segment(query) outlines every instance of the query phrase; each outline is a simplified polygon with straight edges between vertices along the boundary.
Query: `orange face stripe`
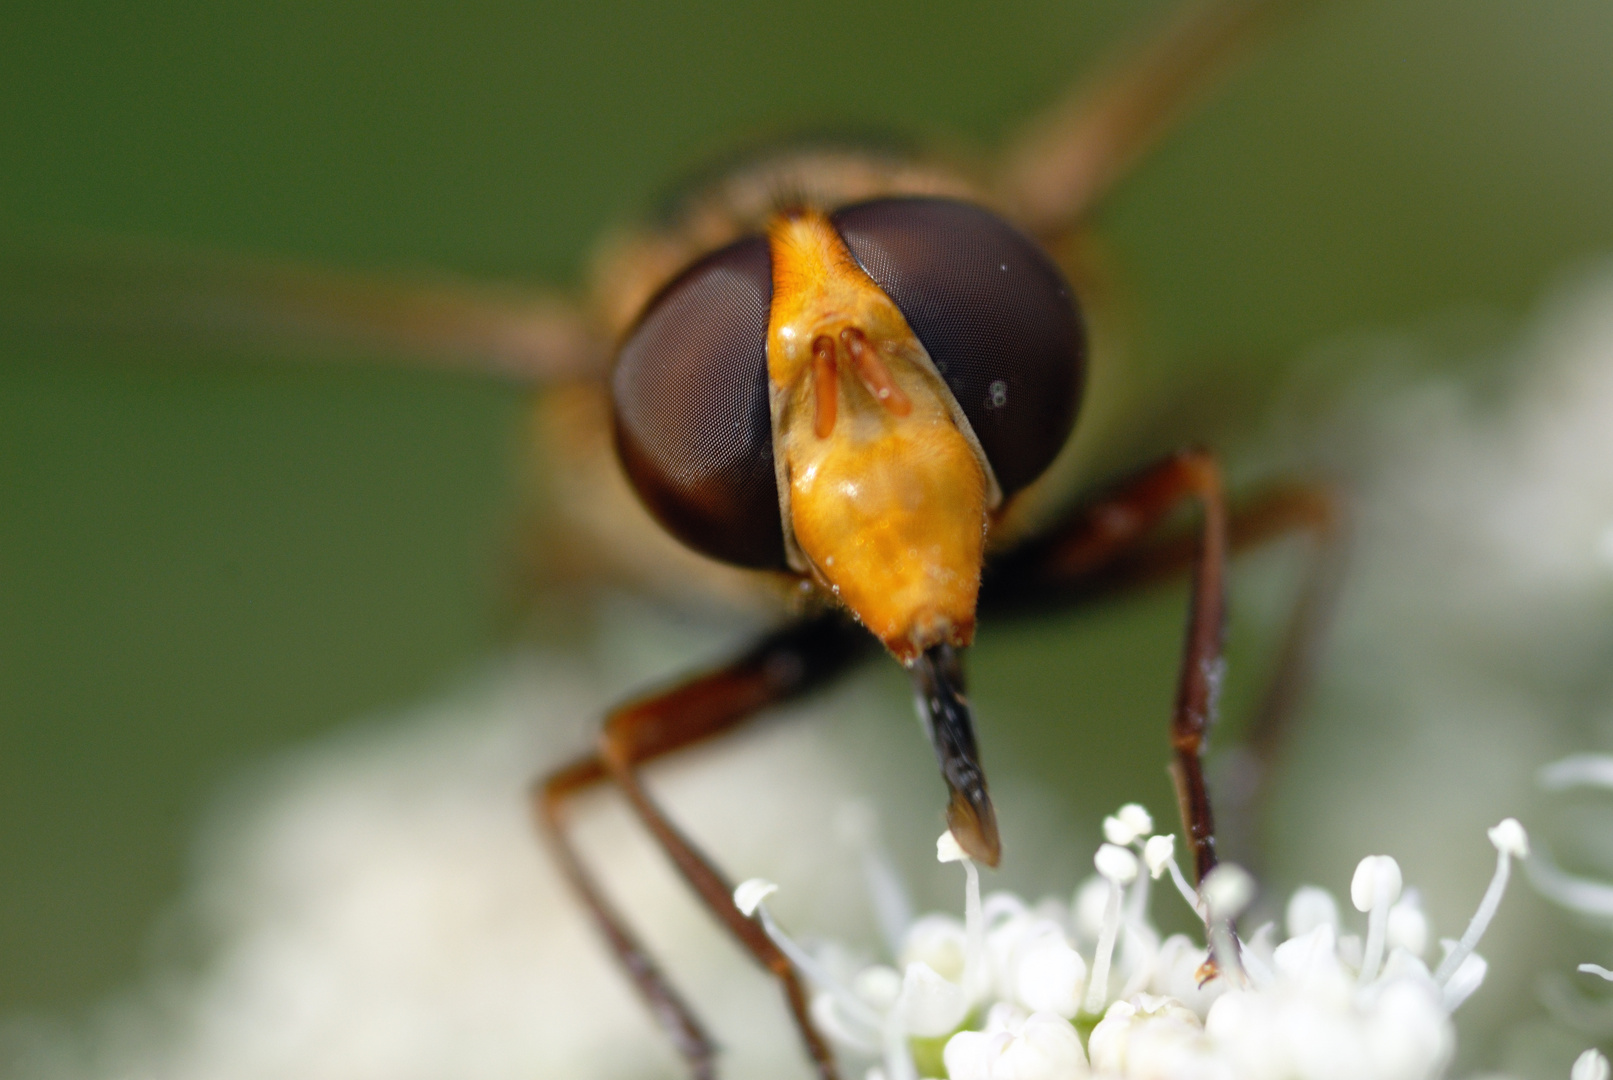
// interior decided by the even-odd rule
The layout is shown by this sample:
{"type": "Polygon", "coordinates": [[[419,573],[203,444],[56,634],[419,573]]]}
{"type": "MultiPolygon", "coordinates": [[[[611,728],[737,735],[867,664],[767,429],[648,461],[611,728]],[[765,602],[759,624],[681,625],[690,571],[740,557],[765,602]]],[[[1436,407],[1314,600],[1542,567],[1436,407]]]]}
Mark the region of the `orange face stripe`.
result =
{"type": "Polygon", "coordinates": [[[774,286],[767,349],[775,454],[793,559],[905,663],[940,642],[965,646],[971,638],[994,484],[953,396],[896,305],[858,265],[828,218],[812,209],[781,213],[769,226],[774,286]]]}

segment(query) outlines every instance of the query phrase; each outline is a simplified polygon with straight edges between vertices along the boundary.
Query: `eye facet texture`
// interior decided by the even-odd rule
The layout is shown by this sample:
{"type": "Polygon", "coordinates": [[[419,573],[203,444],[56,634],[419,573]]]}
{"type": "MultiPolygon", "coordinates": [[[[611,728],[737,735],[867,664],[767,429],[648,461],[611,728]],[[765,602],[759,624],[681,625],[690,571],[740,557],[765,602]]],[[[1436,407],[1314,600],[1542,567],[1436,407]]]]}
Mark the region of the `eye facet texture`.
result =
{"type": "Polygon", "coordinates": [[[617,446],[628,477],[655,516],[678,539],[709,556],[745,567],[785,569],[786,563],[773,458],[765,345],[772,289],[770,253],[766,237],[750,237],[708,255],[673,281],[650,305],[621,350],[612,378],[617,446]]]}
{"type": "Polygon", "coordinates": [[[931,357],[970,422],[1006,496],[1024,487],[1045,470],[1069,437],[1084,386],[1086,355],[1085,331],[1070,288],[1043,249],[994,214],[970,203],[938,198],[890,198],[852,205],[830,216],[857,262],[896,304],[931,357]]]}

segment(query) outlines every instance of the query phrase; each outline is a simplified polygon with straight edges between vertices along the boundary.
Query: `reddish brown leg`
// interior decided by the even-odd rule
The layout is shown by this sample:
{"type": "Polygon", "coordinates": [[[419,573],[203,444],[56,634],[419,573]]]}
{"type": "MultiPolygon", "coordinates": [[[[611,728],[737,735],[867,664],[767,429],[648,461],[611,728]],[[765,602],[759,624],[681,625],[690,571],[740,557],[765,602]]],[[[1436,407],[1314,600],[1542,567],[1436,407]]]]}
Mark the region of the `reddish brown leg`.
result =
{"type": "Polygon", "coordinates": [[[1018,606],[1053,602],[1060,587],[1099,577],[1150,536],[1188,498],[1202,506],[1203,521],[1196,550],[1186,638],[1170,728],[1173,751],[1172,773],[1198,880],[1216,866],[1213,819],[1200,757],[1220,686],[1222,633],[1224,622],[1224,570],[1228,539],[1227,510],[1219,466],[1207,451],[1185,449],[1149,466],[1084,508],[1050,536],[1001,563],[988,586],[992,605],[1018,606]]]}
{"type": "MultiPolygon", "coordinates": [[[[1214,460],[1203,451],[1185,451],[1147,468],[1085,505],[1044,538],[998,563],[982,597],[983,610],[1048,609],[1160,579],[1191,566],[1194,571],[1193,599],[1172,726],[1173,772],[1199,878],[1215,863],[1213,820],[1199,757],[1212,716],[1220,669],[1220,631],[1224,610],[1223,564],[1226,550],[1245,548],[1300,529],[1315,537],[1318,555],[1293,618],[1274,679],[1250,735],[1252,759],[1262,765],[1271,757],[1285,717],[1294,706],[1323,624],[1337,577],[1337,502],[1324,488],[1290,485],[1271,488],[1228,514],[1214,460]],[[1159,535],[1162,526],[1191,498],[1204,508],[1204,521],[1193,535],[1159,535]]],[[[1238,809],[1251,798],[1257,773],[1233,801],[1238,809]]]]}
{"type": "Polygon", "coordinates": [[[1284,630],[1281,647],[1264,692],[1239,741],[1217,764],[1217,797],[1223,809],[1222,835],[1232,851],[1239,852],[1246,868],[1260,870],[1262,820],[1258,804],[1273,764],[1279,757],[1322,648],[1335,605],[1347,551],[1346,523],[1341,501],[1331,489],[1289,486],[1273,489],[1245,508],[1234,510],[1230,540],[1234,551],[1299,531],[1309,538],[1309,560],[1299,593],[1284,630]]]}
{"type": "MultiPolygon", "coordinates": [[[[1281,483],[1267,488],[1233,506],[1229,521],[1229,548],[1234,554],[1296,533],[1308,538],[1310,551],[1301,590],[1282,637],[1281,649],[1262,697],[1239,742],[1218,762],[1218,843],[1238,852],[1245,866],[1257,870],[1261,850],[1258,805],[1270,767],[1277,757],[1322,645],[1342,574],[1346,527],[1340,498],[1333,489],[1317,484],[1281,483]]],[[[1091,531],[1100,530],[1106,496],[1078,512],[1037,555],[1068,541],[1067,553],[1079,553],[1079,558],[1064,563],[1050,555],[1061,574],[1057,583],[1035,574],[1039,601],[1063,604],[1128,590],[1171,577],[1193,565],[1198,549],[1196,536],[1182,533],[1141,543],[1137,533],[1111,534],[1111,546],[1095,542],[1091,531]]]]}
{"type": "MultiPolygon", "coordinates": [[[[1312,483],[1275,484],[1239,501],[1231,510],[1228,534],[1230,551],[1235,554],[1296,533],[1309,538],[1311,553],[1300,594],[1282,639],[1282,648],[1261,702],[1243,734],[1242,747],[1267,764],[1276,754],[1289,717],[1293,715],[1322,643],[1343,569],[1346,525],[1339,497],[1332,488],[1312,483]]],[[[1093,531],[1102,531],[1107,495],[1080,509],[1049,541],[1039,543],[1029,559],[1016,555],[1013,562],[1025,564],[1047,559],[1050,564],[1029,573],[1041,601],[1066,605],[1075,600],[1117,593],[1172,577],[1193,565],[1198,545],[1195,535],[1177,535],[1142,544],[1136,531],[1094,537],[1093,531]],[[1063,547],[1060,556],[1048,552],[1063,547]]]]}
{"type": "Polygon", "coordinates": [[[563,873],[575,888],[640,993],[697,1078],[715,1077],[715,1047],[697,1018],[603,894],[566,837],[564,807],[571,794],[606,780],[612,780],[703,902],[748,952],[778,979],[807,1049],[823,1080],[836,1080],[834,1057],[810,1020],[806,996],[796,971],[756,922],[742,915],[732,904],[732,884],[664,814],[641,784],[636,770],[640,764],[730,730],[764,708],[806,693],[869,651],[873,639],[837,614],[817,617],[773,634],[731,664],[666,691],[620,707],[608,716],[596,753],[550,775],[533,790],[539,827],[555,852],[563,873]]]}

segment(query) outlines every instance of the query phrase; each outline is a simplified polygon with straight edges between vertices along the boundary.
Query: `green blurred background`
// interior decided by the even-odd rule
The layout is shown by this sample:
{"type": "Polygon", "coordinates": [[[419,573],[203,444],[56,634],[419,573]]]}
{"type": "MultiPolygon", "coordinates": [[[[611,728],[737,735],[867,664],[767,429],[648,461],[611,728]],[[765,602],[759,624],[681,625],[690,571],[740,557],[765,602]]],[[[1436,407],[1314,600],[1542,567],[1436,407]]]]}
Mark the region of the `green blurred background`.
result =
{"type": "MultiPolygon", "coordinates": [[[[426,374],[279,366],[273,358],[64,342],[10,333],[0,343],[0,1010],[72,1014],[134,978],[153,922],[179,891],[194,825],[218,787],[252,762],[361,713],[420,698],[500,647],[506,556],[520,511],[523,399],[509,391],[426,374]]],[[[357,268],[437,268],[468,275],[576,284],[600,231],[631,217],[680,175],[753,135],[842,124],[990,146],[1129,28],[1169,5],[1122,0],[1016,3],[371,4],[34,4],[10,11],[0,45],[0,234],[136,236],[357,268]]],[[[1552,279],[1613,247],[1613,8],[1601,1],[1384,0],[1322,5],[1161,149],[1100,215],[1140,327],[1133,377],[1142,401],[1193,380],[1231,387],[1181,431],[1212,432],[1234,450],[1258,444],[1262,410],[1294,360],[1330,337],[1480,311],[1502,328],[1519,319],[1552,279]]],[[[994,768],[1059,782],[1078,761],[1073,805],[1103,809],[1144,789],[1158,809],[1170,804],[1159,768],[1181,602],[1170,592],[1131,605],[982,636],[974,674],[994,768]],[[1095,723],[1073,728],[1059,704],[1074,699],[1095,723]],[[1082,739],[1079,758],[1045,752],[1054,739],[1082,739]]],[[[1248,699],[1270,645],[1259,628],[1235,622],[1231,715],[1248,699]]],[[[893,710],[908,724],[899,675],[891,674],[893,710]]]]}

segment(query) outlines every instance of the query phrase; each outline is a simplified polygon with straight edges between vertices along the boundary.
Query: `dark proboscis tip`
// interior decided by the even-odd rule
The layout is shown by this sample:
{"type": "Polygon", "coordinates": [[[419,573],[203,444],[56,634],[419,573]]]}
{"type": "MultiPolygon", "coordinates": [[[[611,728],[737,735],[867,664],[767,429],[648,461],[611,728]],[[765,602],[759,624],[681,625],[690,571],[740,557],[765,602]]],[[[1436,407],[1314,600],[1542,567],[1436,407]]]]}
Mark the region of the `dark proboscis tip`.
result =
{"type": "Polygon", "coordinates": [[[947,826],[967,856],[994,868],[1001,858],[1001,844],[995,815],[975,741],[970,711],[964,694],[961,661],[953,646],[944,644],[926,649],[913,666],[915,689],[949,795],[947,826]]]}

